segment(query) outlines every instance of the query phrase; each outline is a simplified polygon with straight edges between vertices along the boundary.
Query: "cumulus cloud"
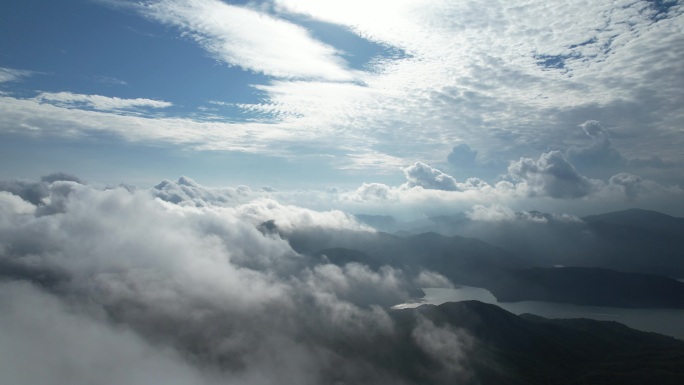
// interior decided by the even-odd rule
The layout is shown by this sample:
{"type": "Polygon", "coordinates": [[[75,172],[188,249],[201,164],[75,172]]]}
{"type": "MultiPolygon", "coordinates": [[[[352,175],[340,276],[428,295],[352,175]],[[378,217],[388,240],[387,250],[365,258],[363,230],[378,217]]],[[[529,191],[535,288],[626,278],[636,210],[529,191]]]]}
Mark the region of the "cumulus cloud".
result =
{"type": "Polygon", "coordinates": [[[631,174],[624,173],[620,173],[610,178],[609,183],[610,186],[615,186],[621,188],[624,192],[625,195],[629,198],[634,198],[638,195],[641,188],[642,178],[631,174]]]}
{"type": "Polygon", "coordinates": [[[449,191],[454,191],[458,190],[458,186],[456,180],[451,176],[422,162],[417,162],[403,169],[405,175],[407,180],[407,184],[411,187],[419,186],[428,189],[433,189],[449,191]]]}
{"type": "Polygon", "coordinates": [[[276,200],[269,191],[254,191],[245,185],[234,188],[204,186],[187,177],[182,176],[176,182],[165,180],[158,184],[148,191],[155,197],[178,206],[214,209],[221,208],[247,222],[257,226],[270,221],[278,231],[287,233],[297,229],[312,227],[373,231],[371,228],[357,221],[354,217],[339,210],[317,211],[296,206],[283,204],[276,200]]]}
{"type": "Polygon", "coordinates": [[[589,120],[579,126],[587,136],[592,140],[591,144],[584,146],[571,146],[566,152],[567,158],[578,166],[582,166],[588,169],[599,167],[617,168],[622,167],[649,168],[668,168],[673,166],[672,162],[666,161],[656,155],[652,155],[648,158],[628,158],[622,155],[612,144],[610,137],[610,131],[602,126],[597,120],[589,120]]]}
{"type": "Polygon", "coordinates": [[[598,121],[590,120],[580,125],[585,134],[593,141],[590,145],[582,147],[571,147],[567,152],[568,158],[575,162],[580,162],[589,166],[594,166],[613,165],[620,164],[623,160],[622,155],[611,146],[609,131],[602,127],[598,121]]]}
{"type": "Polygon", "coordinates": [[[76,384],[162,382],[182,384],[255,383],[317,384],[335,382],[401,383],[402,367],[376,365],[373,350],[386,348],[374,342],[403,335],[385,309],[407,300],[415,281],[445,284],[443,277],[423,271],[418,277],[387,266],[374,270],[357,263],[336,266],[296,253],[282,237],[259,231],[258,222],[273,217],[279,229],[317,227],[367,229],[342,212],[316,212],[261,199],[238,205],[216,198],[222,191],[207,192],[188,178],[180,178],[174,188],[189,187],[178,204],[160,198],[160,190],[99,189],[67,180],[44,181],[47,193],[38,207],[9,192],[0,192],[0,301],[1,381],[11,383],[48,384],[57,379],[76,384]]]}
{"type": "Polygon", "coordinates": [[[151,193],[162,200],[176,204],[203,207],[213,205],[233,206],[239,203],[244,203],[250,201],[258,196],[258,193],[253,192],[248,186],[241,186],[237,188],[209,188],[201,185],[188,177],[182,176],[176,181],[165,180],[156,185],[151,189],[151,193]]]}
{"type": "Polygon", "coordinates": [[[551,151],[542,154],[538,160],[523,158],[510,164],[508,170],[510,177],[525,185],[521,186],[529,196],[549,196],[555,198],[578,198],[586,196],[600,188],[600,182],[589,179],[579,174],[575,168],[560,151],[551,151]]]}
{"type": "Polygon", "coordinates": [[[365,225],[359,222],[351,215],[339,210],[317,211],[296,206],[282,204],[275,200],[271,199],[258,199],[246,204],[235,207],[235,211],[240,217],[253,223],[262,223],[272,219],[280,231],[289,232],[298,229],[312,227],[345,229],[367,231],[374,231],[371,227],[365,225]]]}
{"type": "Polygon", "coordinates": [[[655,182],[630,173],[620,173],[611,177],[605,189],[609,192],[613,192],[626,197],[632,201],[638,198],[649,197],[660,197],[664,195],[681,193],[682,189],[678,186],[665,186],[655,182]]]}
{"type": "Polygon", "coordinates": [[[47,186],[45,183],[24,181],[20,180],[4,180],[0,182],[0,191],[5,191],[21,197],[22,199],[35,205],[39,204],[48,194],[47,186]]]}
{"type": "Polygon", "coordinates": [[[453,148],[447,157],[448,162],[452,165],[456,167],[466,167],[471,165],[475,162],[478,152],[477,150],[473,150],[466,144],[459,144],[453,148]]]}
{"type": "MultiPolygon", "coordinates": [[[[668,212],[673,208],[679,210],[680,205],[664,204],[665,201],[674,203],[680,199],[683,190],[675,185],[666,185],[628,173],[617,173],[605,179],[591,179],[579,172],[561,151],[549,151],[541,155],[538,159],[524,158],[511,162],[506,173],[501,176],[499,181],[491,184],[478,178],[469,178],[460,183],[451,176],[425,163],[417,162],[403,169],[406,179],[405,183],[393,186],[381,183],[365,183],[352,191],[339,191],[326,197],[325,202],[353,212],[413,216],[414,220],[419,214],[440,215],[445,213],[468,212],[472,219],[484,221],[502,221],[509,220],[546,221],[548,217],[534,214],[533,210],[556,211],[559,207],[570,212],[589,214],[598,211],[616,210],[630,208],[637,202],[645,207],[668,212]]],[[[314,200],[307,196],[309,202],[314,200]]]]}
{"type": "Polygon", "coordinates": [[[21,197],[22,199],[35,205],[43,203],[43,199],[49,195],[49,185],[54,182],[59,181],[69,181],[84,184],[79,178],[69,174],[61,172],[57,172],[41,177],[41,181],[37,182],[21,180],[0,180],[0,191],[5,191],[21,197]]]}
{"type": "Polygon", "coordinates": [[[2,218],[6,220],[10,218],[12,214],[32,214],[35,210],[35,205],[23,199],[19,196],[7,191],[2,191],[1,186],[0,187],[0,213],[3,213],[2,218]]]}
{"type": "Polygon", "coordinates": [[[370,201],[385,200],[390,197],[391,190],[390,186],[380,183],[363,183],[353,194],[355,200],[366,201],[370,201]]]}

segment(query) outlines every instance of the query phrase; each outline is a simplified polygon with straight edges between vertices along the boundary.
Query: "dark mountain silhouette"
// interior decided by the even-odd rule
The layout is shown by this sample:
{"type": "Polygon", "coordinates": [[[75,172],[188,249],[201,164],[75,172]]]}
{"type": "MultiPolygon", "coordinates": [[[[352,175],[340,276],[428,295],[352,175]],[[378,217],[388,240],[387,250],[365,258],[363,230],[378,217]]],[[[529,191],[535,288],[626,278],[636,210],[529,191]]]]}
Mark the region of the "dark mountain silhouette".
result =
{"type": "Polygon", "coordinates": [[[675,383],[684,380],[684,342],[655,334],[636,331],[616,322],[598,321],[583,319],[552,320],[539,317],[528,318],[518,317],[495,306],[473,301],[449,303],[438,306],[421,306],[416,311],[434,322],[436,326],[445,325],[462,329],[475,338],[476,352],[470,365],[480,383],[569,384],[612,384],[675,383]]]}
{"type": "Polygon", "coordinates": [[[530,265],[550,268],[555,265],[597,267],[626,272],[637,272],[658,274],[678,278],[684,277],[684,218],[679,218],[648,210],[632,209],[590,216],[575,220],[537,212],[517,213],[514,219],[499,221],[473,221],[462,213],[450,216],[439,216],[402,224],[400,230],[405,237],[410,233],[436,232],[446,236],[459,236],[476,238],[516,255],[530,265]]]}
{"type": "Polygon", "coordinates": [[[602,222],[616,225],[629,226],[647,231],[653,233],[657,233],[677,235],[684,235],[684,218],[680,218],[654,211],[633,208],[626,210],[596,215],[586,216],[582,218],[585,222],[590,223],[602,222]]]}
{"type": "Polygon", "coordinates": [[[346,260],[364,263],[374,266],[378,264],[391,266],[409,271],[416,271],[427,269],[439,272],[454,282],[476,286],[486,286],[488,282],[512,270],[530,267],[513,254],[476,239],[460,237],[446,237],[436,233],[425,233],[404,238],[380,232],[374,233],[360,231],[317,229],[308,229],[304,231],[296,231],[286,237],[294,249],[301,253],[312,255],[320,255],[335,249],[343,249],[348,251],[333,251],[333,259],[339,262],[346,260]]]}
{"type": "Polygon", "coordinates": [[[684,342],[657,334],[637,331],[615,322],[580,319],[547,319],[536,316],[517,316],[496,306],[474,301],[464,301],[436,306],[424,305],[414,309],[395,310],[390,313],[396,327],[391,335],[378,335],[357,344],[352,341],[336,342],[339,354],[364,360],[408,383],[425,384],[590,384],[680,384],[684,379],[684,342]]]}
{"type": "Polygon", "coordinates": [[[501,280],[489,288],[500,302],[509,302],[529,300],[569,303],[581,305],[633,308],[684,308],[684,283],[664,276],[639,273],[625,273],[599,268],[566,267],[562,268],[535,268],[522,270],[511,273],[508,279],[501,280]]]}
{"type": "MultiPolygon", "coordinates": [[[[355,262],[367,265],[373,269],[388,265],[412,273],[427,269],[440,273],[455,283],[489,289],[501,301],[538,300],[588,305],[641,308],[684,308],[683,284],[667,277],[684,277],[684,237],[676,235],[684,230],[684,220],[651,211],[635,209],[592,216],[581,220],[536,212],[520,213],[512,220],[493,222],[472,221],[464,215],[434,217],[430,220],[442,229],[458,230],[470,235],[480,235],[487,241],[457,235],[445,236],[436,232],[399,236],[386,233],[316,228],[300,229],[283,236],[296,251],[312,257],[314,263],[328,262],[339,265],[355,262]],[[564,265],[567,269],[550,268],[564,265]]],[[[269,221],[262,231],[278,232],[276,224],[269,221]]],[[[387,218],[371,216],[373,220],[388,223],[393,222],[387,218]]]]}

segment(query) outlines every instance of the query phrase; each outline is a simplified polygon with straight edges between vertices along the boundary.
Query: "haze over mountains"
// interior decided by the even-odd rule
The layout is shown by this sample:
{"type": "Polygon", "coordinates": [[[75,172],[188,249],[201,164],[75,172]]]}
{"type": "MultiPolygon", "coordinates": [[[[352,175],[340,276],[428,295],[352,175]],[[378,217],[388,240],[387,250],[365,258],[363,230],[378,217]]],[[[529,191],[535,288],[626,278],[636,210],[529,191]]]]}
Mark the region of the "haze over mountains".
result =
{"type": "Polygon", "coordinates": [[[587,217],[475,208],[464,215],[434,218],[406,224],[386,218],[354,216],[338,211],[317,211],[285,204],[244,189],[207,189],[186,178],[161,183],[148,190],[127,186],[96,188],[66,174],[54,174],[37,181],[0,181],[0,382],[16,384],[127,384],[150,383],[205,384],[276,384],[368,383],[379,384],[546,384],[597,384],[680,383],[684,378],[684,342],[670,337],[638,331],[614,322],[583,320],[551,320],[532,315],[517,316],[492,305],[471,301],[399,310],[390,307],[422,297],[422,288],[469,285],[487,288],[502,301],[535,300],[641,308],[684,308],[684,283],[673,279],[684,267],[680,254],[681,219],[639,209],[587,217]],[[380,228],[379,222],[393,226],[394,234],[374,230],[359,219],[380,228]]]}
{"type": "Polygon", "coordinates": [[[624,271],[643,272],[668,275],[677,278],[684,277],[681,256],[684,252],[684,219],[652,211],[635,209],[577,218],[569,215],[557,215],[534,212],[514,212],[500,208],[481,208],[479,212],[449,216],[432,217],[417,221],[400,223],[386,216],[381,224],[377,217],[357,216],[360,220],[381,230],[403,235],[435,232],[447,236],[456,235],[480,239],[517,255],[532,264],[547,267],[556,265],[600,267],[624,271]]]}
{"type": "Polygon", "coordinates": [[[388,217],[356,216],[361,220],[380,229],[394,230],[396,234],[343,231],[324,231],[315,235],[294,233],[287,236],[294,249],[303,253],[324,253],[326,249],[334,249],[335,258],[340,259],[345,252],[355,261],[365,261],[371,266],[381,263],[405,269],[425,268],[439,272],[455,283],[488,288],[501,301],[540,300],[598,306],[683,308],[684,304],[684,283],[675,280],[684,276],[684,223],[684,219],[650,211],[634,209],[583,218],[529,212],[483,218],[465,214],[446,217],[436,217],[414,222],[400,223],[388,217]]]}

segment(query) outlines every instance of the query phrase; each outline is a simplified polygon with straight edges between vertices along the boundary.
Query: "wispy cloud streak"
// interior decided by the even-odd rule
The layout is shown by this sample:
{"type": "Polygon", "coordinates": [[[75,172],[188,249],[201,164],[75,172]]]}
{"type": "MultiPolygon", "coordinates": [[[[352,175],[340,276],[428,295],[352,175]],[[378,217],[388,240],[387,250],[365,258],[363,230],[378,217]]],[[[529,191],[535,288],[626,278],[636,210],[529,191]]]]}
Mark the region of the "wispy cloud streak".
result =
{"type": "Polygon", "coordinates": [[[163,0],[148,3],[141,7],[142,13],[160,22],[180,28],[185,34],[193,39],[216,58],[228,64],[275,77],[290,78],[323,79],[335,81],[350,81],[355,77],[346,67],[344,62],[338,55],[337,50],[313,38],[303,27],[248,8],[227,4],[217,0],[193,0],[187,1],[163,0]]]}

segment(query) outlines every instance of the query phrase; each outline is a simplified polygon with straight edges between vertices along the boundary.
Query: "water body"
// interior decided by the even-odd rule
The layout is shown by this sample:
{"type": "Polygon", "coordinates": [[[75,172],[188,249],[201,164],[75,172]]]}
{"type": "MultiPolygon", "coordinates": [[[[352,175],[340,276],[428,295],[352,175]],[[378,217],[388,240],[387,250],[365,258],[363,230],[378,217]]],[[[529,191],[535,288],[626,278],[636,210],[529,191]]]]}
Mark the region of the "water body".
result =
{"type": "Polygon", "coordinates": [[[410,303],[397,305],[393,308],[406,308],[419,306],[423,304],[432,304],[437,305],[447,302],[454,302],[468,300],[475,300],[496,305],[515,314],[530,313],[549,318],[586,318],[600,320],[616,321],[638,330],[660,333],[684,340],[684,309],[629,309],[609,307],[585,306],[540,301],[498,302],[494,296],[486,289],[474,287],[462,286],[454,289],[440,288],[423,288],[426,295],[420,303],[410,303]]]}

